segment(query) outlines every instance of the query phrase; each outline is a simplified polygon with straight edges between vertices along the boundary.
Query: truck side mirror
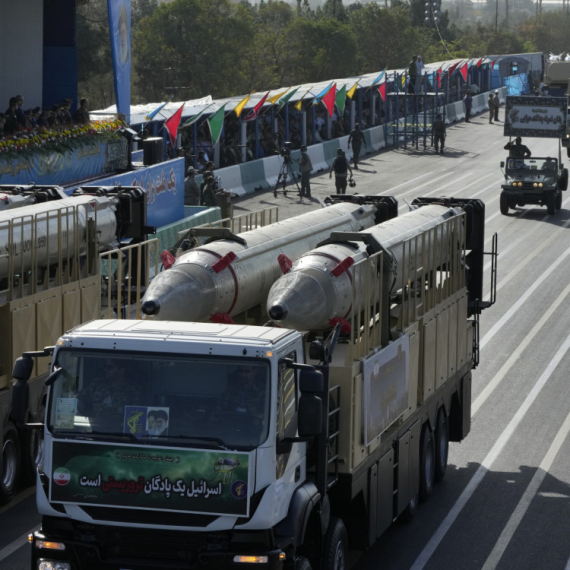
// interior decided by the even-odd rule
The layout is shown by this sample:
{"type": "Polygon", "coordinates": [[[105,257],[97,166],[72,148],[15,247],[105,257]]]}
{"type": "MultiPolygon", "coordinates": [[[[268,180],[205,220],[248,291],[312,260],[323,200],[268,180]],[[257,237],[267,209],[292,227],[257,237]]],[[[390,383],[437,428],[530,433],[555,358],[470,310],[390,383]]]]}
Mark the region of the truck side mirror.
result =
{"type": "Polygon", "coordinates": [[[25,355],[18,358],[15,363],[13,369],[12,373],[12,377],[17,380],[23,380],[27,382],[30,378],[33,370],[34,362],[30,356],[25,355]]]}
{"type": "Polygon", "coordinates": [[[12,401],[10,415],[11,420],[18,426],[18,425],[26,423],[29,406],[29,388],[27,379],[19,378],[13,386],[12,395],[12,401]]]}
{"type": "Polygon", "coordinates": [[[298,416],[298,428],[299,436],[303,437],[319,435],[322,431],[322,400],[314,394],[302,394],[299,401],[298,416]]]}
{"type": "Polygon", "coordinates": [[[503,161],[500,162],[500,167],[503,168],[505,167],[505,162],[503,161]]]}
{"type": "Polygon", "coordinates": [[[303,369],[300,371],[299,382],[300,390],[303,394],[307,393],[311,394],[318,393],[322,392],[324,385],[324,381],[322,373],[316,370],[311,370],[303,369]]]}

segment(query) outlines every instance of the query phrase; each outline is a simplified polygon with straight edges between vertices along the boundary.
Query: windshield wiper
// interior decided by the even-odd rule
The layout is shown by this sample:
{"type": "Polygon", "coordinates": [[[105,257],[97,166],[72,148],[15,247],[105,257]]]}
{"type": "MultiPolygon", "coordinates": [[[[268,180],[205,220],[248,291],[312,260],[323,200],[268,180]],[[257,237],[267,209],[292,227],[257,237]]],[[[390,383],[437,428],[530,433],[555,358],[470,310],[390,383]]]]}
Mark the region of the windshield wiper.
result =
{"type": "Polygon", "coordinates": [[[180,434],[175,436],[171,435],[165,437],[168,439],[185,439],[202,441],[210,443],[216,443],[220,449],[229,450],[225,443],[222,439],[216,437],[204,436],[187,435],[183,434],[180,434]]]}
{"type": "Polygon", "coordinates": [[[127,438],[134,442],[138,443],[142,443],[146,444],[143,438],[137,438],[134,434],[122,432],[109,432],[95,431],[91,431],[83,435],[87,436],[94,435],[99,436],[103,436],[118,437],[127,438]]]}

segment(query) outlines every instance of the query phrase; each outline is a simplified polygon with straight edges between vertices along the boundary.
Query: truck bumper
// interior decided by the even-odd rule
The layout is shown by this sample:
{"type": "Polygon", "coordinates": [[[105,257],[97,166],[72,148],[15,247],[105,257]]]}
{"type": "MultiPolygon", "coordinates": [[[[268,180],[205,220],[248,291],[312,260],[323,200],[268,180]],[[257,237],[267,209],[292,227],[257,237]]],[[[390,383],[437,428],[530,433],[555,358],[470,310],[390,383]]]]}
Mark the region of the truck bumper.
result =
{"type": "MultiPolygon", "coordinates": [[[[50,562],[53,570],[57,569],[57,563],[66,563],[61,570],[186,570],[205,566],[210,570],[233,568],[244,570],[248,568],[280,570],[288,566],[281,549],[264,549],[262,544],[271,533],[246,533],[238,538],[239,545],[235,543],[236,535],[221,536],[225,533],[208,536],[193,532],[131,529],[112,527],[99,527],[95,533],[83,536],[76,531],[72,533],[46,533],[43,529],[35,533],[32,545],[32,570],[39,570],[41,562],[50,562]],[[49,543],[52,549],[41,548],[41,541],[49,543]],[[53,545],[63,545],[64,549],[54,549],[53,545]],[[236,556],[247,557],[236,563],[236,556]]],[[[48,564],[45,569],[51,570],[48,564]]]]}
{"type": "Polygon", "coordinates": [[[510,187],[502,187],[502,191],[508,198],[509,204],[516,205],[527,205],[525,204],[543,205],[547,205],[547,198],[549,194],[553,194],[557,191],[555,189],[549,190],[544,190],[540,192],[526,191],[521,190],[519,191],[515,191],[510,187]]]}

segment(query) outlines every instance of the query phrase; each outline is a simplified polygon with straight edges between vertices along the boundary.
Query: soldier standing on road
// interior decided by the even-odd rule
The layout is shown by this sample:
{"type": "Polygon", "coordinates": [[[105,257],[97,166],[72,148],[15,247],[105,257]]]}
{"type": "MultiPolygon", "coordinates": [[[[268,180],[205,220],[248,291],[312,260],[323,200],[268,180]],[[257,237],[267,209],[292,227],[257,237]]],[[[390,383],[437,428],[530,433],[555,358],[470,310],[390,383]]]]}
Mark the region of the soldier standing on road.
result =
{"type": "Polygon", "coordinates": [[[201,205],[208,207],[217,207],[217,202],[214,189],[215,183],[214,178],[211,172],[204,175],[204,180],[200,188],[201,196],[201,205]]]}
{"type": "Polygon", "coordinates": [[[494,108],[494,120],[496,121],[500,121],[499,116],[499,111],[500,103],[498,91],[495,91],[494,94],[493,98],[494,108]]]}
{"type": "Polygon", "coordinates": [[[437,117],[432,126],[432,130],[434,137],[434,143],[436,154],[439,153],[439,145],[441,148],[441,154],[444,155],[444,147],[446,132],[446,126],[441,114],[438,114],[437,117]]]}
{"type": "Polygon", "coordinates": [[[408,70],[409,79],[408,84],[408,93],[415,93],[415,88],[418,69],[417,66],[417,62],[418,56],[414,55],[409,65],[408,70]]]}
{"type": "Polygon", "coordinates": [[[511,141],[506,144],[504,148],[505,150],[509,150],[509,157],[516,158],[531,158],[531,152],[527,146],[522,144],[522,140],[521,137],[516,137],[514,143],[511,141]]]}
{"type": "Polygon", "coordinates": [[[351,179],[353,174],[348,161],[343,150],[339,148],[337,151],[337,155],[333,161],[329,174],[329,178],[332,178],[332,172],[335,171],[335,186],[338,194],[345,194],[348,180],[347,175],[347,171],[350,171],[351,179]]]}
{"type": "Polygon", "coordinates": [[[493,124],[494,113],[494,107],[495,103],[494,102],[494,98],[493,94],[490,93],[488,97],[489,117],[489,124],[493,124]]]}
{"type": "Polygon", "coordinates": [[[300,149],[301,152],[299,162],[299,167],[301,175],[301,183],[300,196],[303,197],[304,196],[309,198],[311,197],[310,178],[310,174],[312,170],[312,164],[305,145],[302,145],[300,149]]]}
{"type": "Polygon", "coordinates": [[[470,122],[470,118],[472,106],[472,100],[471,91],[467,90],[464,97],[463,101],[465,106],[465,121],[466,123],[470,122]]]}
{"type": "Polygon", "coordinates": [[[187,170],[187,177],[185,178],[184,189],[184,206],[196,206],[200,204],[200,190],[195,180],[195,171],[194,167],[190,166],[187,170]]]}
{"type": "Polygon", "coordinates": [[[366,148],[367,148],[367,144],[363,133],[360,129],[360,126],[357,122],[354,129],[350,134],[348,140],[347,145],[350,149],[352,143],[353,156],[354,168],[358,170],[358,162],[361,148],[363,141],[366,148]]]}

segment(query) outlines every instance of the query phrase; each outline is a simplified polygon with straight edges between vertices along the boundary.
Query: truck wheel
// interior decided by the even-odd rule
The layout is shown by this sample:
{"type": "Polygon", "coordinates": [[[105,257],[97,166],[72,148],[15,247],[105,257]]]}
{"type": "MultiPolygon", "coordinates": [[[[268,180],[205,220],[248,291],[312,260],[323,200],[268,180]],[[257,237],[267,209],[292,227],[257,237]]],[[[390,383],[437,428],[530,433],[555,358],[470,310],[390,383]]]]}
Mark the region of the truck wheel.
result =
{"type": "Polygon", "coordinates": [[[509,203],[507,195],[503,193],[501,193],[500,198],[500,208],[501,214],[506,215],[508,214],[509,208],[509,203]]]}
{"type": "MultiPolygon", "coordinates": [[[[22,482],[27,485],[32,485],[36,483],[36,475],[37,469],[43,467],[43,456],[44,442],[43,431],[39,429],[27,430],[25,441],[22,447],[22,459],[21,472],[22,482]]],[[[34,421],[44,423],[45,409],[43,403],[38,410],[34,421]]]]}
{"type": "Polygon", "coordinates": [[[344,524],[342,520],[338,518],[332,517],[325,538],[323,553],[323,570],[346,570],[348,566],[348,535],[344,524]]]}
{"type": "Polygon", "coordinates": [[[296,562],[296,570],[312,570],[311,564],[307,558],[300,556],[302,557],[297,557],[296,562]]]}
{"type": "Polygon", "coordinates": [[[444,479],[448,462],[449,440],[449,423],[443,406],[438,413],[436,424],[435,437],[435,460],[435,481],[438,482],[444,479]]]}
{"type": "Polygon", "coordinates": [[[559,189],[563,191],[567,190],[568,186],[568,182],[569,176],[568,169],[564,168],[563,170],[562,168],[561,175],[559,181],[559,189]]]}
{"type": "Polygon", "coordinates": [[[20,466],[20,446],[18,433],[12,422],[8,422],[4,430],[2,449],[2,464],[0,484],[0,505],[8,503],[14,496],[16,492],[20,466]]]}
{"type": "Polygon", "coordinates": [[[547,197],[547,211],[548,215],[554,215],[556,210],[555,205],[555,194],[554,192],[550,192],[547,197]]]}
{"type": "Polygon", "coordinates": [[[435,468],[435,443],[432,431],[427,423],[423,427],[421,436],[420,447],[420,501],[425,502],[433,490],[435,468]]]}
{"type": "Polygon", "coordinates": [[[562,206],[562,194],[560,190],[558,192],[557,190],[555,206],[556,210],[560,210],[562,206]]]}

